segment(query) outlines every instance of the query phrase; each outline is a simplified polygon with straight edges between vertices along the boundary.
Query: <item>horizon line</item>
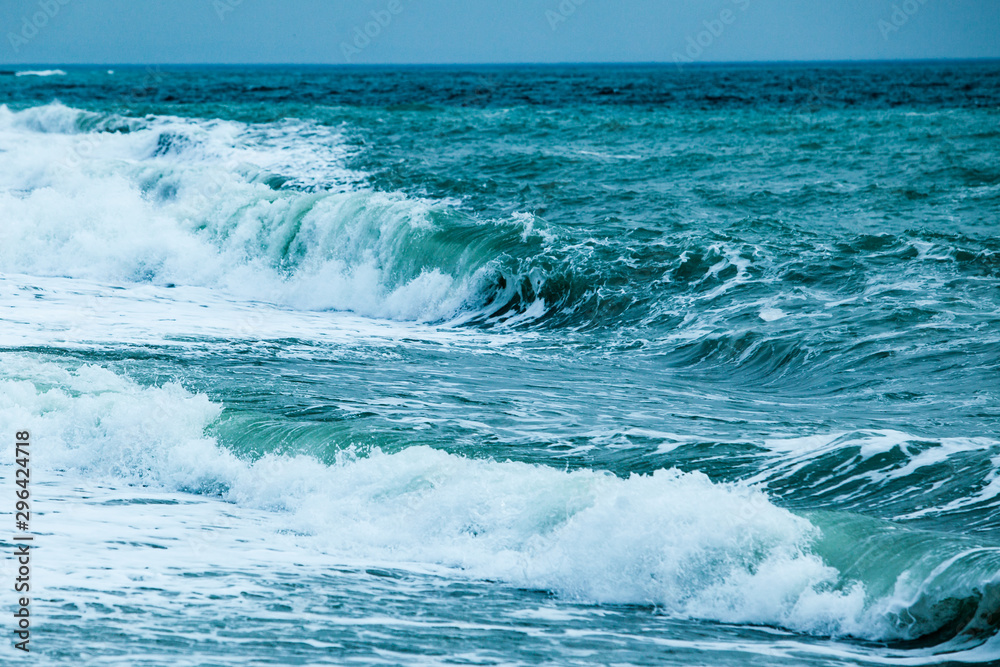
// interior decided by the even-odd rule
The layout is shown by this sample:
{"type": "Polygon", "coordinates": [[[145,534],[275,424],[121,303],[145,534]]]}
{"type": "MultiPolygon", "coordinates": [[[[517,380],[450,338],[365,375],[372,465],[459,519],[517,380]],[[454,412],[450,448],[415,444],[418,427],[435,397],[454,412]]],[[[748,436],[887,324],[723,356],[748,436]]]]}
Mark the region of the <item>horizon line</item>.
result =
{"type": "MultiPolygon", "coordinates": [[[[672,61],[534,61],[512,62],[433,62],[407,63],[390,62],[382,63],[290,62],[151,62],[60,63],[48,62],[0,63],[0,68],[40,67],[63,68],[152,67],[295,67],[366,68],[389,67],[510,67],[619,66],[678,66],[676,62],[672,61]]],[[[925,63],[1000,62],[1000,56],[980,57],[898,58],[798,60],[772,60],[702,61],[680,63],[685,67],[736,66],[741,65],[809,65],[925,63]]]]}

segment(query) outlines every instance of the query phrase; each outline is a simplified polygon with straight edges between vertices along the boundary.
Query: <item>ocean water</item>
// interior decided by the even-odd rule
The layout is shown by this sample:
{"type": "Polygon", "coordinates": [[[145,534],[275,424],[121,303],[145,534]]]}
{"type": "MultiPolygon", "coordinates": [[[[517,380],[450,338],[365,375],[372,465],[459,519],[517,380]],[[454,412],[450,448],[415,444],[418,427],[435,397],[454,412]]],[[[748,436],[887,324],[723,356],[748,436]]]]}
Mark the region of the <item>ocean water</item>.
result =
{"type": "Polygon", "coordinates": [[[32,433],[32,665],[596,664],[679,665],[912,665],[1000,663],[1000,63],[782,66],[403,68],[29,68],[0,75],[0,488],[5,499],[3,662],[24,658],[13,646],[14,432],[32,433]]]}

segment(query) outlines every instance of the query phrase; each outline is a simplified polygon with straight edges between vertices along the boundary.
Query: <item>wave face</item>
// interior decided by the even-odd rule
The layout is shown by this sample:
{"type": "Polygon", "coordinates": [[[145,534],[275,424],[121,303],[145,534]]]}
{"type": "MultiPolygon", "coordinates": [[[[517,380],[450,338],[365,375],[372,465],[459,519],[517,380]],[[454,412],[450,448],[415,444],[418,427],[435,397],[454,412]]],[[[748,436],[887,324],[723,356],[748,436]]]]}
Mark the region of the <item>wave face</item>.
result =
{"type": "MultiPolygon", "coordinates": [[[[784,665],[994,663],[1000,659],[1000,277],[997,67],[991,63],[713,68],[503,68],[383,70],[80,69],[0,77],[0,424],[32,432],[39,557],[40,651],[54,664],[206,663],[439,663],[445,659],[479,663],[784,665]]],[[[0,477],[12,479],[13,446],[7,442],[0,477]]]]}
{"type": "Polygon", "coordinates": [[[912,641],[931,636],[967,643],[995,630],[1000,607],[1000,548],[957,536],[947,539],[845,514],[796,515],[773,504],[762,491],[743,484],[714,483],[703,473],[666,470],[624,478],[590,470],[566,471],[531,464],[470,459],[419,445],[392,454],[375,449],[360,457],[354,448],[343,449],[329,466],[311,457],[269,454],[254,461],[242,460],[206,432],[223,407],[176,384],[149,388],[95,365],[57,364],[31,356],[4,355],[5,379],[0,387],[0,413],[7,422],[34,424],[34,435],[48,444],[38,460],[50,468],[75,470],[96,478],[219,496],[242,507],[286,512],[283,525],[323,547],[329,555],[380,562],[434,563],[463,572],[463,576],[504,580],[526,588],[549,590],[581,602],[654,605],[669,614],[734,623],[774,625],[822,635],[852,635],[880,641],[912,641]]]}
{"type": "MultiPolygon", "coordinates": [[[[181,284],[214,287],[243,298],[271,301],[301,308],[351,310],[367,316],[436,321],[456,316],[467,302],[477,300],[476,287],[496,254],[476,250],[475,241],[488,246],[492,240],[470,220],[447,221],[458,215],[430,202],[347,187],[362,177],[341,167],[346,151],[336,130],[297,121],[260,125],[163,117],[130,119],[84,112],[55,104],[18,112],[0,110],[0,123],[8,149],[3,177],[8,186],[0,210],[6,221],[0,267],[6,271],[126,283],[181,284]]],[[[528,234],[515,219],[511,235],[528,234]]]]}
{"type": "MultiPolygon", "coordinates": [[[[486,218],[468,211],[453,196],[434,199],[365,188],[376,177],[344,166],[356,151],[337,128],[299,120],[260,124],[160,116],[132,118],[81,111],[55,104],[18,111],[2,108],[0,126],[8,153],[4,161],[4,253],[0,258],[4,271],[134,283],[187,284],[223,289],[235,295],[316,310],[349,310],[368,316],[420,321],[471,320],[485,324],[611,329],[703,330],[723,318],[784,329],[778,322],[815,308],[850,319],[867,318],[877,325],[906,316],[916,324],[955,317],[932,299],[916,307],[917,295],[950,280],[958,295],[980,312],[993,307],[1000,249],[995,238],[929,229],[847,233],[837,229],[806,230],[804,222],[740,217],[701,229],[675,223],[636,226],[615,222],[566,230],[524,211],[486,218]]],[[[794,186],[785,198],[802,201],[806,213],[828,205],[822,187],[794,186]]],[[[824,188],[857,194],[860,206],[874,206],[886,198],[875,185],[869,191],[833,181],[824,188]]],[[[633,162],[641,156],[582,153],[585,162],[633,162]]],[[[958,205],[966,193],[962,189],[937,197],[958,205]]],[[[726,351],[695,351],[700,363],[726,351]]],[[[738,206],[747,202],[739,195],[718,204],[738,206]]],[[[995,186],[980,194],[995,203],[995,186]]],[[[523,160],[530,174],[539,157],[523,160]]],[[[749,344],[734,340],[737,356],[749,344]]]]}

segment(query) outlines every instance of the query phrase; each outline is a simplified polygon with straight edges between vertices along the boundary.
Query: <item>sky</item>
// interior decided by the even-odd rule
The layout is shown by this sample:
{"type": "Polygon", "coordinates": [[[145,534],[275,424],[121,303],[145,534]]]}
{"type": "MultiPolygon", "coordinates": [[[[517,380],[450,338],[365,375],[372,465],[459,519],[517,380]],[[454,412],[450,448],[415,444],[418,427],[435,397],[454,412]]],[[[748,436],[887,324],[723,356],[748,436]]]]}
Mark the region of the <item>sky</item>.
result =
{"type": "Polygon", "coordinates": [[[252,63],[349,64],[546,63],[555,62],[698,62],[979,58],[1000,58],[1000,0],[2,0],[0,19],[0,64],[247,64],[252,63]]]}

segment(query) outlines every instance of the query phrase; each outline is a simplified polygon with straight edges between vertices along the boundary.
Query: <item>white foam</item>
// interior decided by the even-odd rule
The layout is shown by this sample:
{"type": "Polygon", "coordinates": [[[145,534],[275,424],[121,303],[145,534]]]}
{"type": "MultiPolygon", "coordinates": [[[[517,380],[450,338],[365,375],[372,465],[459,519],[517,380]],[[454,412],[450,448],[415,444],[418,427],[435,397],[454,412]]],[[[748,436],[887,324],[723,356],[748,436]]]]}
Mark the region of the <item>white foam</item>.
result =
{"type": "Polygon", "coordinates": [[[787,315],[783,311],[777,308],[767,307],[760,310],[759,316],[763,321],[769,322],[778,320],[783,318],[787,315]]]}
{"type": "Polygon", "coordinates": [[[83,112],[56,103],[16,112],[0,107],[0,271],[124,283],[171,283],[212,288],[237,297],[269,301],[297,308],[350,310],[362,315],[403,320],[437,321],[453,317],[477,297],[485,269],[474,262],[449,274],[436,267],[433,215],[445,205],[358,187],[362,175],[342,167],[349,152],[338,130],[296,120],[263,125],[158,117],[124,119],[83,112]],[[276,190],[268,184],[278,176],[297,188],[276,190]]]}
{"type": "Polygon", "coordinates": [[[27,70],[15,72],[15,76],[19,77],[24,76],[36,76],[40,77],[59,76],[65,76],[66,72],[60,69],[55,69],[51,70],[27,70]]]}
{"type": "MultiPolygon", "coordinates": [[[[205,432],[221,414],[222,406],[177,384],[144,386],[104,368],[67,359],[51,361],[40,355],[0,353],[0,423],[31,426],[35,468],[104,483],[193,493],[230,502],[237,516],[255,516],[251,529],[258,541],[262,521],[276,533],[297,535],[296,545],[335,563],[372,563],[457,577],[504,581],[521,587],[554,591],[564,598],[585,602],[651,604],[673,616],[775,626],[822,635],[849,635],[874,639],[903,639],[936,623],[900,624],[898,618],[925,593],[925,575],[914,579],[904,570],[887,596],[878,599],[825,563],[812,549],[820,531],[807,520],[773,505],[761,491],[745,484],[715,484],[702,474],[665,470],[622,478],[597,470],[568,471],[542,465],[470,459],[418,445],[393,454],[375,450],[363,457],[345,443],[329,443],[344,448],[332,465],[307,456],[267,456],[253,461],[236,456],[205,432]]],[[[953,576],[942,595],[967,596],[985,581],[953,576]]],[[[815,447],[818,441],[800,440],[782,447],[815,447]]],[[[9,442],[2,460],[13,460],[9,442]]],[[[950,567],[943,561],[935,573],[950,567]]]]}
{"type": "Polygon", "coordinates": [[[483,332],[472,329],[370,318],[342,312],[317,312],[293,310],[262,302],[232,300],[210,289],[194,287],[161,287],[152,285],[110,286],[88,280],[0,274],[0,347],[12,348],[42,346],[61,349],[89,349],[118,346],[124,339],[135,345],[153,345],[197,350],[223,339],[229,344],[282,341],[284,356],[294,356],[300,351],[310,358],[320,348],[328,355],[357,355],[367,349],[397,346],[402,339],[440,346],[499,349],[536,336],[527,332],[483,332]]]}
{"type": "Polygon", "coordinates": [[[280,513],[280,528],[310,536],[312,547],[337,558],[448,568],[456,575],[505,580],[520,586],[550,589],[567,597],[587,601],[655,604],[675,615],[739,622],[774,624],[815,632],[855,632],[864,601],[863,590],[827,591],[839,574],[808,550],[817,530],[807,521],[771,504],[762,493],[745,486],[712,484],[704,475],[667,470],[623,479],[598,471],[569,472],[540,465],[468,459],[425,447],[359,457],[347,450],[333,466],[308,457],[268,456],[254,462],[240,460],[204,434],[206,428],[220,415],[220,406],[175,384],[147,388],[102,368],[70,362],[53,363],[30,355],[2,354],[0,417],[4,423],[32,425],[37,467],[84,472],[88,478],[221,495],[241,508],[280,513]]]}
{"type": "MultiPolygon", "coordinates": [[[[924,440],[918,436],[893,429],[875,429],[861,431],[793,437],[766,439],[763,444],[769,449],[783,455],[782,462],[783,476],[790,475],[821,455],[837,451],[846,446],[858,446],[859,456],[864,460],[890,452],[899,447],[908,457],[907,463],[892,470],[892,477],[904,477],[923,467],[938,463],[957,453],[972,451],[987,451],[999,444],[996,440],[983,437],[952,437],[935,439],[936,446],[920,451],[910,445],[924,440]]],[[[774,471],[764,471],[763,476],[774,471]]]]}

